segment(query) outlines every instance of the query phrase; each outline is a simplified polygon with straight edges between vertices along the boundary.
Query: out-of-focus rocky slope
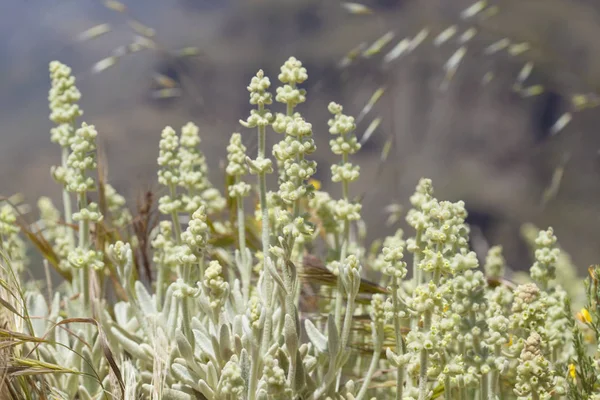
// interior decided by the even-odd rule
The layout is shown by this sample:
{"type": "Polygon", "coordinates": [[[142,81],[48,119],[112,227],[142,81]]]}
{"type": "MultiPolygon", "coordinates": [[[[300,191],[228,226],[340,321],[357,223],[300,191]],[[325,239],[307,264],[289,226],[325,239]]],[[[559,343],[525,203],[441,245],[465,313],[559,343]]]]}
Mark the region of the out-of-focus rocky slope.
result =
{"type": "MultiPolygon", "coordinates": [[[[9,0],[0,5],[0,169],[0,194],[23,192],[32,204],[38,196],[49,194],[58,199],[59,190],[49,178],[49,166],[58,162],[58,149],[48,141],[51,124],[47,118],[48,62],[55,58],[72,66],[77,75],[86,121],[96,125],[110,164],[110,179],[118,189],[131,197],[155,182],[155,163],[160,132],[166,124],[178,128],[190,119],[199,125],[203,134],[202,147],[212,168],[212,180],[220,184],[222,175],[218,168],[231,132],[242,130],[237,121],[248,113],[246,84],[259,67],[275,81],[279,65],[292,54],[301,59],[309,70],[308,101],[301,110],[313,125],[319,151],[316,156],[323,163],[318,176],[328,188],[329,162],[326,104],[333,99],[345,105],[349,113],[358,114],[376,87],[387,86],[386,94],[369,116],[359,124],[359,135],[377,114],[384,120],[359,157],[364,173],[355,191],[366,194],[364,209],[372,234],[384,224],[383,206],[395,201],[408,205],[408,198],[420,176],[432,177],[439,198],[466,200],[475,222],[492,242],[503,244],[515,269],[527,265],[527,250],[517,236],[520,223],[531,221],[541,226],[554,225],[561,243],[582,267],[600,259],[597,241],[600,225],[598,152],[600,139],[596,132],[600,116],[596,108],[578,114],[570,125],[557,136],[549,137],[550,126],[566,109],[569,93],[600,90],[600,7],[591,1],[555,0],[497,1],[501,13],[480,25],[479,43],[488,44],[504,37],[531,42],[535,48],[526,55],[512,58],[502,54],[487,58],[479,52],[468,52],[448,90],[439,91],[444,76],[442,67],[452,52],[451,47],[434,48],[430,40],[410,55],[383,69],[378,58],[362,61],[341,73],[335,66],[345,53],[363,41],[369,44],[391,29],[397,34],[393,44],[405,36],[414,36],[424,25],[437,32],[458,21],[458,15],[470,2],[380,0],[368,2],[376,13],[369,16],[346,15],[337,1],[295,0],[196,1],[190,0],[127,2],[130,14],[156,30],[156,39],[165,50],[193,46],[201,50],[200,56],[178,61],[159,51],[144,51],[121,59],[115,66],[99,74],[89,73],[93,64],[132,39],[125,16],[106,9],[99,0],[43,2],[9,0]],[[526,58],[536,62],[530,81],[546,86],[546,94],[524,99],[510,89],[526,58]],[[152,99],[154,71],[171,76],[183,85],[183,95],[177,99],[152,99]],[[544,207],[539,206],[542,194],[565,155],[570,154],[558,196],[544,207]],[[84,30],[107,21],[113,28],[111,33],[81,44],[75,38],[84,30]],[[386,138],[394,134],[397,143],[385,165],[379,170],[379,155],[386,138]],[[486,86],[481,86],[481,78],[492,69],[497,77],[486,86]]],[[[243,130],[250,148],[255,144],[254,134],[243,130]]],[[[273,132],[270,141],[279,140],[273,132]]]]}

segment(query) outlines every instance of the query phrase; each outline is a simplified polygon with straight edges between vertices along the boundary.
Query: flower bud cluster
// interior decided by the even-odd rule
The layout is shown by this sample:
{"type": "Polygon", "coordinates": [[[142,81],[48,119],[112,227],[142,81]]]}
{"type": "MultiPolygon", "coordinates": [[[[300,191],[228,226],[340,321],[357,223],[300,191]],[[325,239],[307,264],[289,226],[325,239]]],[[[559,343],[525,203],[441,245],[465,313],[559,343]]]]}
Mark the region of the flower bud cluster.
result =
{"type": "Polygon", "coordinates": [[[227,147],[227,154],[228,163],[226,169],[226,173],[230,176],[234,177],[234,183],[230,186],[228,195],[232,198],[245,197],[250,193],[251,187],[250,185],[242,181],[242,177],[248,173],[248,167],[246,163],[246,148],[242,142],[241,134],[237,133],[233,133],[230,139],[229,145],[227,147]]]}
{"type": "Polygon", "coordinates": [[[201,142],[199,134],[199,128],[191,122],[189,122],[182,127],[177,157],[180,161],[179,168],[179,186],[185,190],[182,199],[184,210],[188,213],[192,213],[197,210],[200,206],[205,205],[208,213],[219,212],[225,205],[225,200],[213,186],[208,178],[208,169],[205,157],[198,147],[201,142]]]}
{"type": "Polygon", "coordinates": [[[536,246],[535,255],[535,262],[530,270],[530,274],[533,280],[540,285],[544,289],[548,289],[550,281],[555,279],[556,265],[560,252],[560,251],[556,246],[557,239],[551,227],[544,231],[540,231],[535,241],[536,246]]]}
{"type": "Polygon", "coordinates": [[[63,180],[68,191],[80,194],[94,190],[95,186],[94,179],[86,174],[96,168],[96,145],[95,141],[98,133],[93,125],[88,125],[84,122],[80,128],[75,132],[75,135],[71,141],[71,152],[67,160],[67,168],[64,172],[64,176],[63,180]]]}
{"type": "Polygon", "coordinates": [[[51,87],[48,98],[51,112],[50,119],[59,126],[51,129],[51,140],[64,148],[69,147],[74,136],[74,126],[76,119],[83,114],[77,103],[81,99],[81,94],[75,85],[75,78],[71,73],[71,68],[57,61],[50,62],[50,69],[51,87]]]}

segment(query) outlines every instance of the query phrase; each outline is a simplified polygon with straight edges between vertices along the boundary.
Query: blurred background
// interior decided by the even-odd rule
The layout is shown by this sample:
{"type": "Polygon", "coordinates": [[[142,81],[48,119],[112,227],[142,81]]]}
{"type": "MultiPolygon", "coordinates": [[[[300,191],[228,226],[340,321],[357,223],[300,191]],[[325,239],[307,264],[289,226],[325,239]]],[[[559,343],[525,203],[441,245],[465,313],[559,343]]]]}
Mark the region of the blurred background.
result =
{"type": "MultiPolygon", "coordinates": [[[[49,166],[60,163],[60,149],[50,142],[47,95],[49,89],[48,62],[56,59],[72,67],[81,93],[85,121],[98,127],[99,143],[109,162],[109,181],[131,201],[139,192],[156,186],[156,161],[160,131],[168,124],[177,130],[189,120],[198,124],[213,183],[222,188],[225,147],[232,132],[247,134],[245,144],[254,152],[256,137],[238,124],[249,113],[247,83],[260,67],[276,85],[279,67],[290,55],[299,58],[308,69],[308,101],[299,109],[313,125],[320,168],[317,177],[337,194],[329,179],[329,163],[338,161],[329,154],[326,105],[331,101],[342,103],[349,114],[359,115],[378,88],[385,93],[358,123],[358,136],[376,126],[357,158],[362,167],[361,179],[352,189],[356,195],[364,194],[363,211],[371,237],[379,237],[396,229],[385,225],[384,207],[393,202],[409,206],[408,199],[420,177],[432,178],[438,199],[464,200],[478,236],[493,244],[503,244],[508,261],[515,270],[529,268],[530,254],[519,233],[522,223],[531,222],[542,228],[553,225],[561,245],[582,269],[600,260],[598,237],[600,230],[600,144],[598,107],[576,110],[576,104],[596,105],[595,93],[600,87],[600,3],[589,0],[496,0],[485,18],[460,19],[473,0],[366,0],[360,4],[329,0],[76,0],[2,0],[0,8],[0,194],[23,193],[32,206],[41,194],[60,199],[60,188],[50,179],[49,166]],[[404,38],[415,38],[426,27],[429,34],[417,48],[392,60],[389,52],[404,38]],[[448,63],[456,62],[465,32],[477,33],[465,43],[465,53],[448,83],[448,63]],[[524,90],[513,90],[528,61],[533,68],[522,84],[524,90]],[[454,26],[457,33],[438,45],[434,43],[439,34],[454,26]],[[384,148],[390,149],[386,161],[380,156],[384,148]],[[573,120],[558,130],[568,115],[573,120]],[[359,54],[350,63],[349,53],[359,54]]],[[[269,133],[271,144],[279,139],[275,133],[269,133]]]]}

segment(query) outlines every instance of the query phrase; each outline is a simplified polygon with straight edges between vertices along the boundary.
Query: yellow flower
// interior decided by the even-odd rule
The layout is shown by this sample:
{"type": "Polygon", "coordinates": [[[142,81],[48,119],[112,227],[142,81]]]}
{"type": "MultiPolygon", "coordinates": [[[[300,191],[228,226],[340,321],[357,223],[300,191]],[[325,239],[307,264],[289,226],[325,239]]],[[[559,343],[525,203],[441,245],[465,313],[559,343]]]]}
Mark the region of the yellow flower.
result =
{"type": "Polygon", "coordinates": [[[589,312],[586,308],[582,308],[580,312],[578,312],[576,316],[578,320],[579,320],[584,323],[590,323],[593,321],[589,312]]]}
{"type": "Polygon", "coordinates": [[[570,365],[569,363],[569,374],[573,380],[574,379],[576,378],[576,368],[575,364],[571,363],[570,365]]]}
{"type": "Polygon", "coordinates": [[[308,182],[309,184],[313,186],[315,190],[320,190],[322,185],[320,181],[316,179],[310,179],[308,182]]]}
{"type": "Polygon", "coordinates": [[[513,344],[513,335],[509,335],[509,340],[507,344],[507,346],[512,346],[513,344]]]}

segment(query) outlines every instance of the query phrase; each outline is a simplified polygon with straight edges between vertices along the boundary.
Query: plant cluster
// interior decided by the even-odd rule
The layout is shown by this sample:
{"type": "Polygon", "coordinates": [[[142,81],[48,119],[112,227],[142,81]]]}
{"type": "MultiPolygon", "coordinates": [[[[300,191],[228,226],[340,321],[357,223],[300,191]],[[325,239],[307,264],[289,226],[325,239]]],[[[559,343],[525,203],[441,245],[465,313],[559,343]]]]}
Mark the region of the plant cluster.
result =
{"type": "Polygon", "coordinates": [[[352,183],[359,179],[360,169],[351,158],[361,147],[354,133],[356,123],[339,104],[329,103],[330,148],[340,160],[331,167],[331,181],[341,184],[341,197],[336,199],[320,189],[315,174],[313,127],[298,110],[306,100],[307,71],[299,60],[290,57],[281,68],[274,96],[269,78],[260,70],[248,85],[252,110],[241,126],[259,138],[256,155],[249,155],[241,133],[233,133],[227,149],[226,192],[222,195],[209,181],[198,128],[190,122],[178,132],[169,126],[163,129],[159,145],[158,182],[165,189],[154,214],[153,196],[149,193],[134,218],[119,195],[98,170],[95,127],[78,121],[82,114],[77,104],[80,96],[68,66],[52,61],[50,101],[53,141],[61,146],[61,164],[51,170],[54,178],[63,188],[62,212],[47,198],[39,199],[39,222],[26,225],[19,208],[8,198],[0,210],[1,286],[0,352],[3,362],[0,389],[17,399],[240,399],[253,400],[298,399],[535,399],[600,399],[600,365],[597,356],[600,333],[600,267],[592,267],[586,284],[588,301],[574,319],[568,290],[557,280],[573,268],[561,255],[552,227],[534,234],[535,262],[521,283],[507,280],[501,246],[491,248],[482,266],[470,246],[465,203],[437,200],[430,179],[419,180],[406,219],[413,233],[407,238],[402,230],[367,247],[360,203],[352,195],[352,183]],[[23,235],[42,253],[47,270],[54,268],[64,279],[58,287],[20,282],[29,262],[23,235]],[[281,140],[267,153],[267,134],[278,133],[281,140]],[[269,190],[267,177],[277,171],[277,186],[269,190]],[[249,213],[247,198],[254,192],[255,210],[249,213]],[[283,112],[272,111],[273,101],[282,104],[283,112]]]}

